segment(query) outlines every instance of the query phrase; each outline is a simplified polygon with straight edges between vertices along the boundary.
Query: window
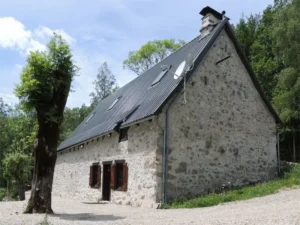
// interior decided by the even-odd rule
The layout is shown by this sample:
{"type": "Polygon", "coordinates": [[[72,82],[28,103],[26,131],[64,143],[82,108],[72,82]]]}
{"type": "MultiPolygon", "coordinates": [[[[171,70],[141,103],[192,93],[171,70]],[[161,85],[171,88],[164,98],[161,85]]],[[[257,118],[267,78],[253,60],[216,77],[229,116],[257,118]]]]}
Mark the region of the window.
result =
{"type": "Polygon", "coordinates": [[[111,187],[113,190],[120,191],[127,191],[128,187],[128,168],[127,163],[123,160],[118,160],[112,165],[111,170],[111,187]]]}
{"type": "Polygon", "coordinates": [[[95,114],[95,112],[93,112],[88,118],[85,123],[85,124],[89,122],[89,121],[95,114]]]}
{"type": "Polygon", "coordinates": [[[112,109],[117,103],[121,98],[123,96],[118,97],[113,103],[112,103],[108,109],[108,111],[112,109]]]}
{"type": "Polygon", "coordinates": [[[119,142],[125,141],[128,140],[128,131],[129,127],[125,127],[127,128],[120,129],[119,136],[119,142]]]}
{"type": "Polygon", "coordinates": [[[159,82],[160,82],[160,81],[168,71],[171,67],[171,66],[164,68],[158,75],[154,81],[152,82],[151,86],[153,86],[159,82]]]}
{"type": "Polygon", "coordinates": [[[90,175],[89,184],[91,188],[100,188],[101,182],[101,165],[100,167],[99,163],[95,163],[91,166],[90,167],[90,175]]]}

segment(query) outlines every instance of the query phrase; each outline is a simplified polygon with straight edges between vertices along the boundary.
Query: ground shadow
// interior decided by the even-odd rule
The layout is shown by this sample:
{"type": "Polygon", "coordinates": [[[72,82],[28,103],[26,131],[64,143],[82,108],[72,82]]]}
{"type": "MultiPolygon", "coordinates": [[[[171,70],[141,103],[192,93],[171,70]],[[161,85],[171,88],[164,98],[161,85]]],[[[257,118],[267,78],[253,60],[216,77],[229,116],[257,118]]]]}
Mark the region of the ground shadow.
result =
{"type": "Polygon", "coordinates": [[[88,221],[113,221],[123,219],[124,217],[115,216],[111,215],[97,215],[89,213],[70,214],[69,214],[64,213],[62,214],[54,214],[49,216],[52,217],[58,217],[63,220],[68,220],[73,221],[71,220],[88,221]]]}

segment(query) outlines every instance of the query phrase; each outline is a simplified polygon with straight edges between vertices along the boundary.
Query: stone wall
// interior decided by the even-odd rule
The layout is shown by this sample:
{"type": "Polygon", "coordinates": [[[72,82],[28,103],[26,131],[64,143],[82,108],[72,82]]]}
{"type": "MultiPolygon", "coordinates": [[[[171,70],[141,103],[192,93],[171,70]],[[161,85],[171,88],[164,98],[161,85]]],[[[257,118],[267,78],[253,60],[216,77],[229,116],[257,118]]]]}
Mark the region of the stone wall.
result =
{"type": "MultiPolygon", "coordinates": [[[[85,147],[81,149],[76,146],[74,152],[71,148],[71,152],[58,153],[58,156],[55,169],[53,188],[53,194],[66,197],[79,198],[94,201],[102,198],[102,189],[93,189],[89,187],[89,175],[90,165],[99,161],[103,171],[102,161],[125,160],[128,164],[128,192],[111,190],[111,202],[119,204],[124,204],[136,206],[156,207],[157,195],[156,160],[157,143],[159,131],[156,120],[151,122],[147,121],[140,124],[139,126],[135,125],[128,130],[128,141],[118,143],[119,134],[114,131],[110,137],[108,136],[97,138],[92,141],[85,143],[85,147]]],[[[103,180],[103,173],[101,177],[103,180]]]]}
{"type": "MultiPolygon", "coordinates": [[[[178,98],[170,112],[170,139],[168,185],[168,197],[173,198],[181,196],[192,196],[210,192],[225,185],[238,186],[270,179],[276,175],[276,127],[275,120],[269,111],[255,88],[234,47],[226,32],[222,32],[189,81],[187,85],[186,97],[187,103],[183,104],[183,94],[178,98]],[[232,57],[216,65],[216,62],[228,56],[232,57]]],[[[159,116],[160,127],[164,127],[164,113],[159,116]]]]}

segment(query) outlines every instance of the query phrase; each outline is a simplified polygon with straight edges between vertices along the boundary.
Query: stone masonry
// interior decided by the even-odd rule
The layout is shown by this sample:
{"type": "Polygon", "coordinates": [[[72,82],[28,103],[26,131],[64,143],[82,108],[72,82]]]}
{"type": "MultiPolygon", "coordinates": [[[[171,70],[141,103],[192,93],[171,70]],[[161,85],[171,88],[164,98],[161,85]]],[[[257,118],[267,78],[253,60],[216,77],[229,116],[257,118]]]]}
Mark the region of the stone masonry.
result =
{"type": "MultiPolygon", "coordinates": [[[[240,186],[271,179],[276,175],[276,166],[277,162],[276,151],[276,124],[274,118],[265,105],[254,85],[248,73],[240,59],[227,33],[223,30],[217,39],[188,82],[186,90],[186,97],[187,103],[183,104],[183,94],[178,98],[170,112],[170,137],[168,185],[168,197],[172,198],[193,196],[211,192],[224,186],[240,186]],[[216,62],[230,55],[231,57],[216,66],[216,62]]],[[[165,113],[159,116],[160,126],[164,128],[165,120],[165,113]]]]}
{"type": "Polygon", "coordinates": [[[58,153],[55,171],[53,187],[53,194],[65,197],[75,197],[95,201],[100,200],[102,196],[102,188],[98,189],[89,188],[89,168],[92,163],[99,162],[103,169],[102,161],[125,160],[128,164],[128,192],[111,190],[111,202],[119,204],[124,204],[136,206],[155,207],[157,189],[156,180],[156,153],[158,134],[158,127],[155,120],[151,122],[147,121],[138,125],[131,126],[128,132],[128,141],[118,143],[118,133],[114,132],[110,137],[108,136],[97,138],[85,145],[83,149],[76,147],[73,152],[73,148],[64,150],[62,154],[58,153]]]}

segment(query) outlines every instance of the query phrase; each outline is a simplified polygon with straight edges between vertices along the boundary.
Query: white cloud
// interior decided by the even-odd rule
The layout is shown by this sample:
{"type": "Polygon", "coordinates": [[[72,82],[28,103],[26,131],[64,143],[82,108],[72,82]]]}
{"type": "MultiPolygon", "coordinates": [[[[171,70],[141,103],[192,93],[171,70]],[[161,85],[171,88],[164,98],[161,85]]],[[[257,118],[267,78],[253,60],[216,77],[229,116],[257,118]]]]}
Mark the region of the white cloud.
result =
{"type": "Polygon", "coordinates": [[[30,31],[26,30],[24,25],[22,23],[15,19],[11,17],[3,17],[5,18],[0,18],[0,28],[1,32],[0,39],[0,47],[13,49],[23,54],[27,54],[31,51],[36,50],[44,50],[45,46],[32,38],[32,34],[30,31]]]}
{"type": "MultiPolygon", "coordinates": [[[[75,38],[62,29],[52,29],[41,25],[33,29],[28,29],[19,21],[12,17],[6,17],[4,18],[0,18],[0,30],[4,30],[4,33],[0,35],[0,52],[2,48],[10,49],[20,54],[24,57],[34,50],[46,50],[46,44],[54,32],[60,35],[70,44],[76,65],[80,67],[80,76],[75,77],[72,89],[75,91],[70,93],[67,105],[69,107],[75,107],[80,106],[83,104],[89,105],[90,101],[90,97],[89,95],[94,89],[93,82],[96,78],[98,69],[103,62],[107,62],[110,68],[117,78],[117,82],[121,87],[137,76],[128,71],[124,71],[122,67],[122,57],[121,57],[110,52],[124,51],[122,42],[127,40],[123,33],[111,28],[110,30],[106,29],[106,34],[114,33],[112,35],[104,36],[100,34],[91,32],[86,32],[84,36],[80,35],[84,41],[88,41],[90,45],[94,46],[94,49],[86,48],[82,46],[79,46],[75,38]],[[114,44],[109,46],[104,42],[113,42],[114,44]]],[[[1,83],[0,86],[0,95],[6,102],[17,103],[17,98],[13,95],[12,91],[1,91],[1,83]]],[[[19,74],[24,65],[19,64],[15,64],[11,70],[13,74],[19,74]]],[[[102,30],[105,27],[110,28],[106,26],[102,26],[102,30]]]]}
{"type": "Polygon", "coordinates": [[[76,39],[72,37],[63,30],[61,29],[55,29],[53,30],[47,27],[43,26],[39,26],[38,28],[34,30],[33,34],[33,38],[34,37],[45,43],[46,43],[53,34],[53,33],[60,34],[64,40],[65,40],[69,43],[68,44],[72,45],[76,43],[76,39]]]}
{"type": "Polygon", "coordinates": [[[40,50],[42,51],[46,49],[46,44],[51,36],[55,33],[59,34],[71,45],[75,43],[76,39],[67,34],[64,30],[60,29],[54,29],[54,30],[44,26],[40,26],[33,31],[27,30],[23,24],[19,21],[12,17],[4,17],[0,19],[0,28],[1,32],[0,39],[0,48],[6,48],[14,50],[18,52],[23,55],[28,55],[31,51],[40,50]]]}

